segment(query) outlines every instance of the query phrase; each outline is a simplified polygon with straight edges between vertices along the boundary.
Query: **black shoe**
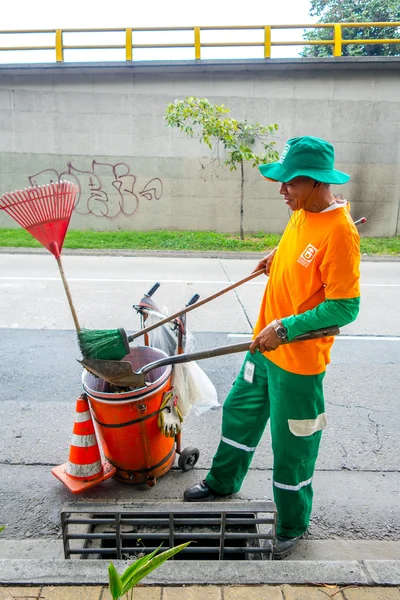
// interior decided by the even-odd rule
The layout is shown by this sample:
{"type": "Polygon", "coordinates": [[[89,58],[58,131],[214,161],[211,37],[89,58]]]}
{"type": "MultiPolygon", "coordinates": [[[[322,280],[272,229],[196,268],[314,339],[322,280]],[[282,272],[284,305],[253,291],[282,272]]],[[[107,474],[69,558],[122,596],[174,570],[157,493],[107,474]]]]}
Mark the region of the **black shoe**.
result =
{"type": "MultiPolygon", "coordinates": [[[[292,538],[281,536],[277,536],[274,548],[273,559],[276,560],[280,560],[285,558],[289,556],[294,550],[297,546],[300,540],[303,536],[302,535],[297,537],[292,538]]],[[[268,546],[272,552],[272,540],[268,540],[268,546]]]]}
{"type": "Polygon", "coordinates": [[[211,489],[206,482],[206,479],[189,488],[184,492],[184,500],[188,502],[194,502],[209,501],[213,500],[218,497],[223,495],[211,489]]]}

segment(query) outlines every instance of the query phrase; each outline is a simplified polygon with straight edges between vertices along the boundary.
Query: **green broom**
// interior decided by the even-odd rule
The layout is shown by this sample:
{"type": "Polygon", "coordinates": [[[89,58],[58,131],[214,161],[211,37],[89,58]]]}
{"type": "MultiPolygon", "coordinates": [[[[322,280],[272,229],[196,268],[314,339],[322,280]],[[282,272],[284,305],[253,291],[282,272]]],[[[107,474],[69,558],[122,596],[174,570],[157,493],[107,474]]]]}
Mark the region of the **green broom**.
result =
{"type": "Polygon", "coordinates": [[[97,330],[81,329],[78,335],[78,342],[83,358],[91,358],[103,360],[120,360],[130,353],[130,349],[127,334],[123,328],[112,330],[97,330]]]}

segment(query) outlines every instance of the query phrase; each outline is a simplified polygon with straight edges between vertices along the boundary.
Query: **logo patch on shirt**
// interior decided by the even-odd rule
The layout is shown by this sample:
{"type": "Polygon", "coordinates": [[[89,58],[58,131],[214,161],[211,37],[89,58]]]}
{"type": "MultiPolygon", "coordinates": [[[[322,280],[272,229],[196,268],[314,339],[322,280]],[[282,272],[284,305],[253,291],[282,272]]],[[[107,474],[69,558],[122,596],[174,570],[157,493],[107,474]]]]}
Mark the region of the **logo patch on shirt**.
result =
{"type": "Polygon", "coordinates": [[[313,244],[309,244],[306,248],[302,253],[298,259],[297,262],[301,264],[301,265],[308,268],[314,259],[318,251],[319,250],[312,245],[313,244]]]}

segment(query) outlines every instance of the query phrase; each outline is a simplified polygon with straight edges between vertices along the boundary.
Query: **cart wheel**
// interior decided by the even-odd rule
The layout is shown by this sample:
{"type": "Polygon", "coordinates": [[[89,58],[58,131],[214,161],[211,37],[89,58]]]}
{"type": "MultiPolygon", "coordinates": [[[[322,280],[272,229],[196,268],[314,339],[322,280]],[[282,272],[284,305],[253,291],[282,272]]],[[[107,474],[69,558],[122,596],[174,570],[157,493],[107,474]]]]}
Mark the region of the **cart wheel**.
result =
{"type": "Polygon", "coordinates": [[[178,461],[178,467],[183,471],[188,471],[194,468],[199,458],[200,452],[198,448],[192,447],[184,448],[180,454],[178,461]]]}
{"type": "Polygon", "coordinates": [[[157,481],[156,477],[152,475],[150,475],[146,477],[146,483],[148,487],[153,487],[156,485],[157,481]]]}

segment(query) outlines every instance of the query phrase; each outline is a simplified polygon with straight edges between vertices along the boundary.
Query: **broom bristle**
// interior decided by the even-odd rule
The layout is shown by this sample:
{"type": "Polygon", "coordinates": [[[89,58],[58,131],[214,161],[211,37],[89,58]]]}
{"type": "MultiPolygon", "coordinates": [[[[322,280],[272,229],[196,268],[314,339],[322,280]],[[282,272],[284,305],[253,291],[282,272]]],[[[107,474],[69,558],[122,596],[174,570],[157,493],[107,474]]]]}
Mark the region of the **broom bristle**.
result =
{"type": "Polygon", "coordinates": [[[103,360],[120,360],[130,352],[130,350],[125,331],[123,329],[105,330],[94,330],[82,329],[78,335],[78,342],[83,358],[91,358],[103,360]]]}

